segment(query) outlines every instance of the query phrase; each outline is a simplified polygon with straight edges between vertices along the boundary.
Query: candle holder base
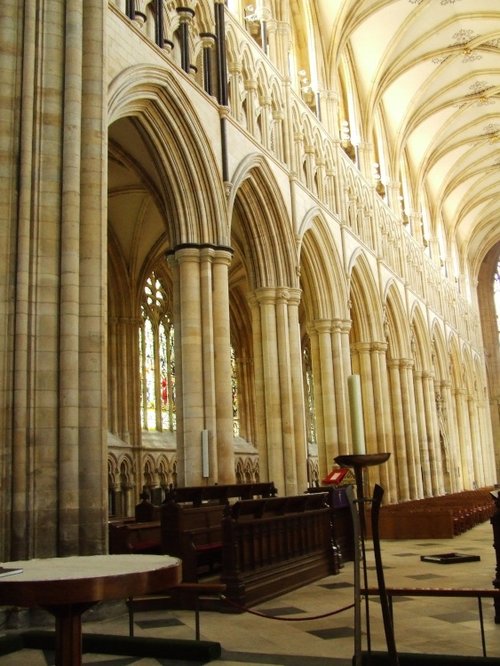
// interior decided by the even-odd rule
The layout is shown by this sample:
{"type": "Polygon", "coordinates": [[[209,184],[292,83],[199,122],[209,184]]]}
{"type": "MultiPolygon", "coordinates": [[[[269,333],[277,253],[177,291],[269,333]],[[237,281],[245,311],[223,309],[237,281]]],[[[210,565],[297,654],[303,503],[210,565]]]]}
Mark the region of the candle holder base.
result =
{"type": "Polygon", "coordinates": [[[342,467],[351,467],[355,468],[359,466],[364,467],[378,465],[385,463],[390,457],[390,452],[381,452],[383,453],[365,454],[352,454],[340,455],[334,458],[335,462],[342,467]]]}

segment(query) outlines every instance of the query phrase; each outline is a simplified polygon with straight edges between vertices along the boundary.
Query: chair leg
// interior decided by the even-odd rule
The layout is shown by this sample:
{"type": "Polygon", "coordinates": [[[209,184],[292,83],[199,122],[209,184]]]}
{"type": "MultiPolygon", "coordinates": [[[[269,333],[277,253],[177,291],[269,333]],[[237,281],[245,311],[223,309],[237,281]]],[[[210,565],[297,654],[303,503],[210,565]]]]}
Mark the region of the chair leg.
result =
{"type": "Polygon", "coordinates": [[[128,610],[129,622],[129,636],[132,637],[134,636],[134,619],[133,602],[133,598],[130,597],[127,601],[128,610]]]}

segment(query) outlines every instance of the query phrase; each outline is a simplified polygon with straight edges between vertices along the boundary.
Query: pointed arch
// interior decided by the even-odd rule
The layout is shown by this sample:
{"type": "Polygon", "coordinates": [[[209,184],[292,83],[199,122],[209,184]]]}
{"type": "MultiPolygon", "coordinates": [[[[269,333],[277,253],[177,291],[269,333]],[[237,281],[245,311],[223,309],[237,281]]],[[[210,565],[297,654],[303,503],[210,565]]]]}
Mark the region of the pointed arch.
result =
{"type": "Polygon", "coordinates": [[[248,157],[238,166],[233,176],[233,186],[229,204],[232,220],[233,241],[241,246],[242,255],[247,259],[248,280],[252,288],[274,286],[298,287],[296,244],[292,231],[288,213],[280,190],[267,160],[261,155],[254,154],[248,157]]]}
{"type": "MultiPolygon", "coordinates": [[[[178,82],[169,71],[160,67],[138,65],[124,70],[110,83],[108,108],[110,127],[121,121],[129,123],[127,127],[134,128],[135,135],[123,136],[122,148],[142,139],[144,146],[142,153],[147,156],[145,166],[158,197],[162,204],[162,212],[172,224],[173,243],[211,243],[224,246],[228,246],[228,230],[225,200],[220,168],[211,147],[211,142],[198,114],[178,82]]],[[[218,111],[214,103],[214,122],[218,122],[218,111]]]]}
{"type": "Polygon", "coordinates": [[[350,281],[351,309],[351,317],[353,324],[351,335],[352,342],[366,342],[383,339],[383,322],[382,307],[373,272],[363,252],[359,251],[352,255],[349,269],[350,281]]]}
{"type": "Polygon", "coordinates": [[[385,304],[385,329],[388,345],[388,357],[393,359],[410,358],[410,333],[408,323],[408,319],[400,293],[395,283],[391,280],[387,286],[384,300],[385,304]]]}
{"type": "Polygon", "coordinates": [[[305,216],[298,233],[301,238],[300,250],[301,284],[303,291],[303,302],[308,320],[321,319],[349,319],[348,306],[347,280],[342,268],[342,260],[339,255],[327,221],[318,208],[312,208],[305,216]]]}

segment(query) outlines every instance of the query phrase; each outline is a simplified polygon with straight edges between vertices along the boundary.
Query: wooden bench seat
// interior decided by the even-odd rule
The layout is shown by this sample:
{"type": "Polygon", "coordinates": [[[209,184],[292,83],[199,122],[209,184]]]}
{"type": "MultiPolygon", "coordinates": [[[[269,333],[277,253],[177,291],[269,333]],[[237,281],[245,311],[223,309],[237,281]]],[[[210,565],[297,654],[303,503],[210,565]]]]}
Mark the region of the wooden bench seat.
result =
{"type": "Polygon", "coordinates": [[[325,494],[304,495],[300,496],[241,501],[228,508],[223,521],[223,555],[221,581],[227,585],[227,596],[236,609],[250,606],[337,572],[331,536],[330,509],[325,502],[325,494]]]}
{"type": "Polygon", "coordinates": [[[161,553],[161,540],[160,521],[156,521],[140,523],[125,521],[123,522],[110,522],[108,526],[109,534],[109,554],[137,553],[161,553]]]}
{"type": "Polygon", "coordinates": [[[171,488],[161,508],[161,542],[162,552],[179,557],[183,563],[183,582],[197,582],[200,576],[217,573],[220,569],[222,562],[222,521],[225,511],[231,500],[246,498],[248,502],[256,495],[260,498],[272,498],[277,494],[273,482],[236,484],[171,488]]]}
{"type": "Polygon", "coordinates": [[[200,506],[205,503],[210,502],[217,502],[224,505],[235,499],[251,499],[255,497],[274,497],[278,493],[273,482],[260,482],[258,483],[229,484],[202,486],[172,487],[167,491],[164,504],[172,501],[179,504],[190,504],[193,506],[200,506]]]}
{"type": "Polygon", "coordinates": [[[380,537],[388,539],[441,538],[452,538],[491,518],[495,508],[490,494],[491,488],[459,492],[448,495],[432,497],[416,500],[412,500],[393,505],[385,505],[381,507],[379,519],[380,537]]]}

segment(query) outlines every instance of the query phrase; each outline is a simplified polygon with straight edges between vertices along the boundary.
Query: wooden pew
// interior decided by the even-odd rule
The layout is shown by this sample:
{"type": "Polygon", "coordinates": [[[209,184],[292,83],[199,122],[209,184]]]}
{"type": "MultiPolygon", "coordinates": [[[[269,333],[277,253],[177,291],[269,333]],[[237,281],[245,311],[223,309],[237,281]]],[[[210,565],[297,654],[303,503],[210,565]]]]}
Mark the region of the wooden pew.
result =
{"type": "Polygon", "coordinates": [[[174,488],[170,490],[161,508],[161,547],[163,552],[180,558],[183,563],[183,582],[196,582],[201,575],[215,573],[220,569],[222,556],[222,520],[225,509],[231,499],[259,497],[272,497],[277,494],[273,482],[265,483],[220,485],[212,486],[197,486],[174,488]]]}
{"type": "Polygon", "coordinates": [[[223,554],[221,580],[227,587],[227,597],[236,609],[256,604],[331,574],[337,573],[331,536],[330,509],[326,503],[326,494],[317,493],[290,497],[240,501],[228,508],[222,522],[223,554]]]}
{"type": "MultiPolygon", "coordinates": [[[[217,550],[220,562],[221,545],[219,528],[223,510],[219,510],[217,519],[200,522],[195,521],[190,527],[188,519],[185,528],[192,533],[179,538],[170,539],[170,529],[166,550],[162,550],[161,521],[161,507],[151,503],[149,491],[142,491],[141,500],[135,507],[135,521],[133,517],[111,519],[108,524],[109,542],[109,552],[113,554],[142,552],[147,553],[169,552],[183,559],[193,557],[193,550],[201,555],[198,559],[210,562],[217,550]],[[188,548],[184,545],[178,547],[178,542],[193,545],[188,548]],[[208,536],[213,531],[213,538],[208,536]],[[215,533],[219,529],[219,536],[215,533]]],[[[203,486],[194,486],[178,488],[171,487],[166,494],[165,504],[172,501],[199,507],[209,502],[217,502],[223,507],[232,499],[249,498],[257,496],[268,497],[276,495],[276,489],[271,481],[262,483],[203,486]]],[[[194,581],[192,562],[188,566],[189,581],[194,581]]]]}
{"type": "Polygon", "coordinates": [[[178,557],[182,560],[183,576],[183,582],[196,582],[201,574],[210,571],[214,571],[221,559],[222,545],[222,536],[221,523],[225,508],[223,504],[206,504],[198,506],[182,505],[175,502],[168,502],[162,506],[161,517],[161,542],[162,552],[178,557]]]}
{"type": "Polygon", "coordinates": [[[221,504],[226,504],[235,499],[250,499],[256,497],[272,497],[276,496],[277,492],[273,482],[261,482],[259,483],[231,484],[226,484],[206,486],[171,487],[167,492],[164,503],[165,504],[171,501],[181,504],[189,503],[195,506],[200,506],[204,503],[209,502],[217,502],[221,504]]]}
{"type": "Polygon", "coordinates": [[[140,523],[125,520],[121,522],[110,521],[108,525],[109,535],[109,554],[135,553],[161,553],[160,526],[160,521],[144,522],[140,523]]]}
{"type": "MultiPolygon", "coordinates": [[[[440,538],[451,538],[471,528],[477,524],[490,519],[494,509],[490,493],[492,488],[485,488],[476,490],[463,491],[446,495],[425,498],[417,500],[411,500],[398,504],[381,506],[379,519],[380,538],[391,539],[440,538]]],[[[368,535],[371,529],[368,525],[368,535]]]]}
{"type": "Polygon", "coordinates": [[[335,549],[337,550],[339,559],[339,566],[342,567],[344,562],[354,560],[354,539],[352,518],[350,509],[346,494],[346,487],[326,486],[312,487],[307,489],[306,493],[327,493],[327,502],[331,511],[332,540],[335,549]]]}

